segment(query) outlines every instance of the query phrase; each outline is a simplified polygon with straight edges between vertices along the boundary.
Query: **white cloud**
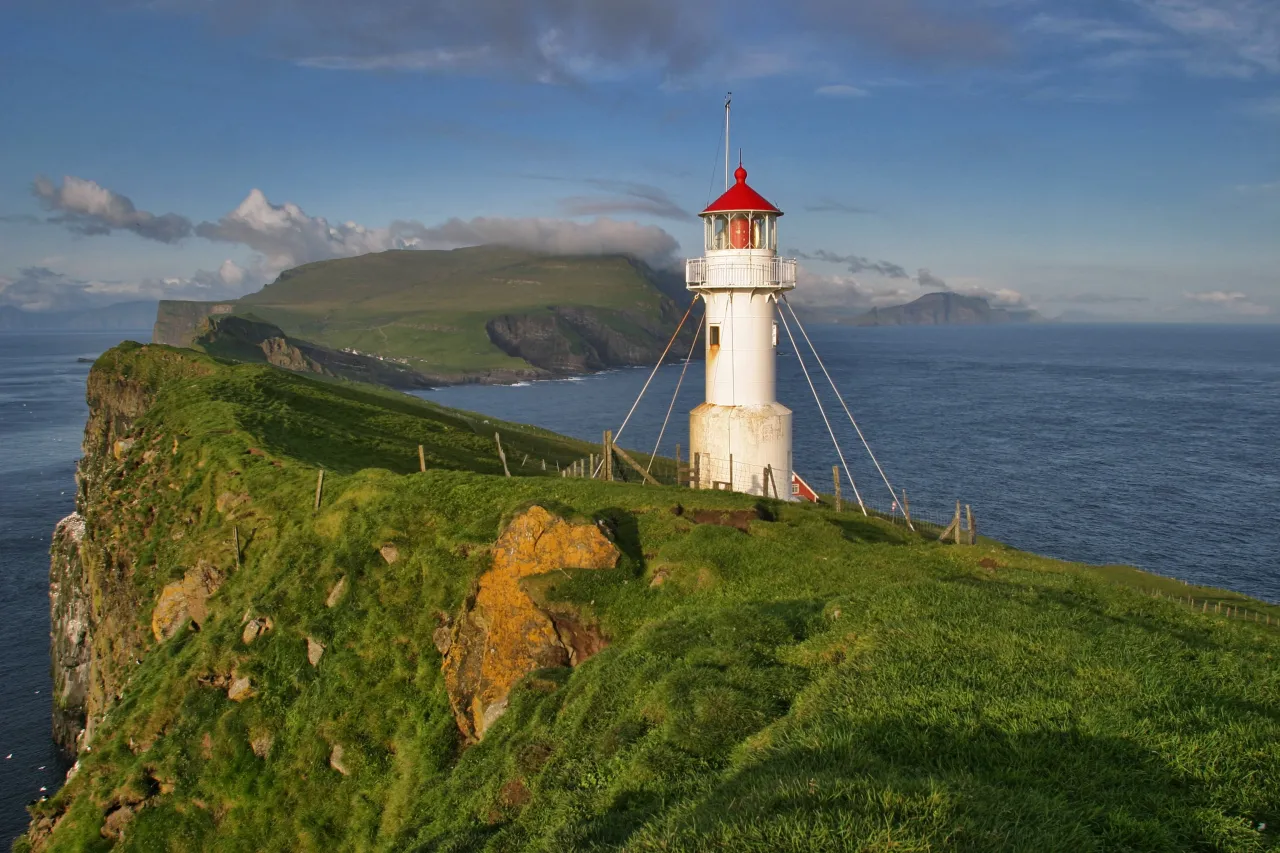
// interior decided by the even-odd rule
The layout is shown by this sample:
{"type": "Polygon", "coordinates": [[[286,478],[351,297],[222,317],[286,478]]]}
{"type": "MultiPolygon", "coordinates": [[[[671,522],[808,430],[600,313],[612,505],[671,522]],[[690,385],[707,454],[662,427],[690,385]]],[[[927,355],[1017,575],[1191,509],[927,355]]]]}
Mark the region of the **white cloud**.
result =
{"type": "Polygon", "coordinates": [[[0,277],[0,304],[31,311],[56,311],[99,307],[121,302],[162,299],[216,300],[237,297],[261,284],[249,281],[245,271],[228,259],[217,271],[198,271],[189,277],[147,278],[136,280],[76,279],[46,267],[31,267],[20,270],[16,279],[0,277]]]}
{"type": "Polygon", "coordinates": [[[1280,194],[1280,181],[1236,185],[1235,190],[1239,193],[1245,195],[1267,195],[1280,194]]]}
{"type": "Polygon", "coordinates": [[[1187,61],[1188,70],[1205,76],[1253,77],[1262,74],[1280,74],[1280,5],[1270,0],[1144,0],[1132,0],[1151,18],[1181,38],[1194,51],[1187,61]]]}
{"type": "Polygon", "coordinates": [[[1272,313],[1272,307],[1255,302],[1248,294],[1238,291],[1209,290],[1211,291],[1189,292],[1184,294],[1185,299],[1197,303],[1215,307],[1234,314],[1245,316],[1266,316],[1272,313]]]}
{"type": "Polygon", "coordinates": [[[195,228],[196,234],[210,240],[243,244],[263,256],[265,266],[278,271],[312,261],[351,256],[406,246],[396,242],[387,229],[370,229],[353,222],[331,224],[323,217],[310,216],[294,203],[272,204],[259,189],[254,188],[236,208],[216,222],[203,222],[195,228]]]}
{"type": "Polygon", "coordinates": [[[64,176],[62,186],[57,186],[44,176],[37,177],[32,186],[32,191],[49,209],[57,213],[49,221],[65,225],[74,232],[86,235],[107,234],[116,230],[128,230],[144,238],[166,243],[174,243],[191,234],[192,227],[190,219],[173,213],[157,215],[144,210],[138,210],[129,198],[106,188],[93,181],[68,175],[64,176]]]}
{"type": "Polygon", "coordinates": [[[477,217],[469,220],[451,219],[437,226],[428,227],[416,222],[394,222],[389,230],[396,240],[412,247],[456,248],[462,246],[496,244],[557,254],[630,254],[657,265],[669,263],[678,247],[677,241],[661,228],[603,217],[584,223],[564,219],[537,218],[477,217]]]}
{"type": "Polygon", "coordinates": [[[819,87],[815,90],[815,94],[819,96],[839,98],[858,98],[867,96],[869,94],[867,90],[856,86],[845,84],[833,84],[819,87]]]}

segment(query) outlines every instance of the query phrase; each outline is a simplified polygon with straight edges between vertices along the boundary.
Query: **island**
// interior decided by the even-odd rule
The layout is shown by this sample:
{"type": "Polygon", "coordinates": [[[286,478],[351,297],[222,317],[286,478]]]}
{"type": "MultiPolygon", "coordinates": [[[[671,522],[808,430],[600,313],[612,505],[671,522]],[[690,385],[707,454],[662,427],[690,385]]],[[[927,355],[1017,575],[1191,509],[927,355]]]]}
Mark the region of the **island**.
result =
{"type": "Polygon", "coordinates": [[[873,309],[859,316],[839,322],[857,326],[956,325],[981,325],[1046,322],[1035,310],[992,307],[986,298],[965,295],[949,291],[926,294],[909,303],[873,309]]]}
{"type": "MultiPolygon", "coordinates": [[[[493,246],[480,246],[447,251],[399,250],[311,263],[285,271],[262,290],[229,302],[163,301],[159,306],[152,342],[200,349],[215,355],[271,363],[287,369],[406,387],[478,382],[498,383],[581,374],[616,367],[656,363],[691,301],[681,278],[624,255],[564,256],[493,246]]],[[[687,322],[676,345],[686,352],[696,329],[687,322]]]]}

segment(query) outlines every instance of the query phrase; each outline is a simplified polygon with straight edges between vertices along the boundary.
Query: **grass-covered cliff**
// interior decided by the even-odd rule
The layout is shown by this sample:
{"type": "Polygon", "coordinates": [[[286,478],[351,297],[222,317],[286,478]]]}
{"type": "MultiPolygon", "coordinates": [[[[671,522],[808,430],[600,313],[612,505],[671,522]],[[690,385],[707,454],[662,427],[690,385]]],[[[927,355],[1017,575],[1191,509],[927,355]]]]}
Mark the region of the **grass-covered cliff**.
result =
{"type": "MultiPolygon", "coordinates": [[[[654,363],[672,334],[689,300],[681,279],[625,256],[561,256],[497,246],[480,246],[447,251],[398,250],[316,262],[287,270],[260,291],[226,303],[168,301],[160,303],[153,340],[176,346],[195,345],[217,355],[228,347],[248,351],[251,358],[289,368],[404,386],[466,382],[506,381],[580,373],[611,367],[654,363]],[[263,335],[240,324],[211,329],[209,321],[231,312],[270,329],[271,346],[263,346],[263,335]]],[[[693,338],[691,325],[683,338],[685,350],[693,338]]]]}
{"type": "Polygon", "coordinates": [[[1144,593],[1178,584],[1138,573],[1065,564],[984,542],[974,548],[929,543],[884,523],[822,507],[758,503],[744,496],[552,477],[530,463],[503,477],[491,436],[497,428],[511,457],[569,461],[587,448],[542,431],[491,422],[387,393],[154,346],[123,346],[104,355],[92,372],[79,515],[61,526],[55,549],[55,669],[64,658],[63,689],[83,675],[89,728],[76,772],[59,794],[33,808],[33,828],[18,849],[227,850],[1268,850],[1280,847],[1280,635],[1276,628],[1202,613],[1144,593]],[[327,470],[320,510],[313,509],[318,467],[327,470]],[[416,445],[424,444],[430,470],[417,474],[416,445]]]}

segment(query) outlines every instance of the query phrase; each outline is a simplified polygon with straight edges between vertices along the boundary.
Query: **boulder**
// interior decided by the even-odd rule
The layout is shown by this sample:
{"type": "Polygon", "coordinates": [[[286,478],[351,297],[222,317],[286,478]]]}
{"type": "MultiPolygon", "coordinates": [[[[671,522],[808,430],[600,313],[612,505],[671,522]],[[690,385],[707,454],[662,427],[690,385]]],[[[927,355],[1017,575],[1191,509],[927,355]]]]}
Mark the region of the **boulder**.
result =
{"type": "Polygon", "coordinates": [[[344,753],[344,747],[340,744],[334,744],[332,747],[329,763],[332,768],[344,776],[350,776],[350,769],[343,763],[344,753]]]}
{"type": "Polygon", "coordinates": [[[306,638],[307,648],[307,656],[310,666],[317,667],[325,651],[325,647],[322,643],[309,636],[306,638]]]}
{"type": "Polygon", "coordinates": [[[326,599],[326,607],[331,608],[335,607],[342,597],[346,587],[346,577],[342,576],[338,581],[331,589],[326,599]]]}
{"type": "Polygon", "coordinates": [[[621,553],[595,523],[570,523],[536,505],[512,520],[493,548],[492,567],[478,578],[474,592],[454,625],[448,642],[435,637],[437,646],[446,648],[443,666],[446,687],[459,728],[468,740],[478,740],[505,710],[509,691],[522,677],[539,668],[578,664],[601,646],[603,641],[585,644],[565,639],[558,627],[563,615],[554,616],[541,609],[520,586],[523,578],[564,569],[602,569],[615,567],[621,553]]]}
{"type": "Polygon", "coordinates": [[[268,617],[262,617],[251,620],[246,623],[242,632],[242,641],[247,645],[253,643],[257,638],[271,630],[273,627],[273,621],[268,617]]]}
{"type": "Polygon", "coordinates": [[[173,636],[188,618],[199,627],[208,619],[207,601],[220,587],[225,579],[224,574],[206,560],[200,560],[195,567],[187,570],[182,579],[172,582],[164,587],[153,611],[151,623],[152,631],[157,641],[163,641],[173,636]]]}
{"type": "Polygon", "coordinates": [[[392,544],[385,544],[379,550],[379,552],[388,565],[393,564],[397,562],[399,558],[398,548],[392,544]]]}
{"type": "Polygon", "coordinates": [[[242,702],[256,695],[257,691],[254,688],[249,677],[245,676],[240,676],[233,672],[227,690],[228,699],[237,702],[242,702]]]}

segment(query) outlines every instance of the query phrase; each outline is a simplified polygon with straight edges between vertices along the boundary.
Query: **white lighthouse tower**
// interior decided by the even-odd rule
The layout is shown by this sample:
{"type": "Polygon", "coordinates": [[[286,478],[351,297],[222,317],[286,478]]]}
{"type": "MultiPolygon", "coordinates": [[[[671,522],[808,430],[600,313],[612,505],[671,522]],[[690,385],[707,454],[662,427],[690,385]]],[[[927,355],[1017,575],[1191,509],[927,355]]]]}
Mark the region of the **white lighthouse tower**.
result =
{"type": "Polygon", "coordinates": [[[777,257],[777,220],[783,213],[746,183],[747,173],[740,163],[734,174],[735,184],[703,211],[706,256],[687,261],[687,287],[705,302],[706,400],[690,413],[690,460],[700,488],[718,488],[759,495],[770,494],[790,500],[792,473],[792,412],[776,401],[776,352],[778,334],[775,311],[779,295],[795,287],[796,260],[777,257]]]}

